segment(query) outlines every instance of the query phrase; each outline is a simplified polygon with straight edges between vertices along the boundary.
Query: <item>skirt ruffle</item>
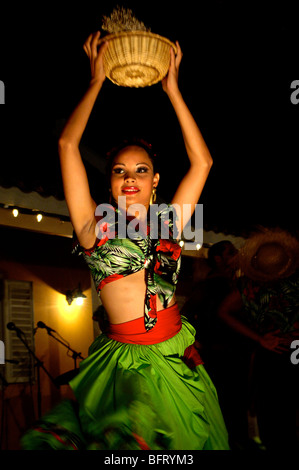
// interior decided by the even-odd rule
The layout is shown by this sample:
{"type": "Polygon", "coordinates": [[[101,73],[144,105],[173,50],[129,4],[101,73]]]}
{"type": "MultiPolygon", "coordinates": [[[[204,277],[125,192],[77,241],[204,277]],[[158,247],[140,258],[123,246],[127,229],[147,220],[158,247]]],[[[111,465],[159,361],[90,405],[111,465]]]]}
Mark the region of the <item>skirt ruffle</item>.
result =
{"type": "Polygon", "coordinates": [[[77,401],[64,401],[43,418],[37,425],[23,436],[22,445],[24,449],[89,449],[114,450],[221,450],[228,449],[228,436],[219,405],[216,390],[203,365],[190,368],[183,360],[185,350],[194,343],[195,330],[182,316],[182,328],[175,336],[161,343],[146,345],[120,343],[101,334],[90,347],[89,355],[80,365],[80,372],[70,383],[77,401]]]}

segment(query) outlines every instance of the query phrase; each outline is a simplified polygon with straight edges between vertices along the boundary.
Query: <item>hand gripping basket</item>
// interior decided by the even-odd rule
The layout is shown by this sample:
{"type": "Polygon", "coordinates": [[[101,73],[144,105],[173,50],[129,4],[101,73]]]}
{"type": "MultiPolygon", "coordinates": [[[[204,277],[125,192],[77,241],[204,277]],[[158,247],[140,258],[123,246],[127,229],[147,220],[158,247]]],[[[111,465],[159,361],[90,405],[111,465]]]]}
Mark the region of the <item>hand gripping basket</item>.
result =
{"type": "Polygon", "coordinates": [[[156,34],[145,31],[125,31],[105,36],[100,42],[108,40],[108,47],[103,58],[103,63],[106,76],[117,85],[127,87],[143,87],[150,86],[158,82],[164,78],[168,72],[170,61],[170,47],[172,47],[177,54],[177,48],[172,42],[165,38],[156,34]]]}

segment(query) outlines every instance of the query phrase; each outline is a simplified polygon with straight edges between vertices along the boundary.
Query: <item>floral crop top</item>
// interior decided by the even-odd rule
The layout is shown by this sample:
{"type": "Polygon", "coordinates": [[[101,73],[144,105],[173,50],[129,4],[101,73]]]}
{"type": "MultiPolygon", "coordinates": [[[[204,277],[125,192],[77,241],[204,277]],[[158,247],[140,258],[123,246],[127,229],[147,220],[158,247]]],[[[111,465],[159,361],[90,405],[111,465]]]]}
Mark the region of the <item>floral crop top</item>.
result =
{"type": "Polygon", "coordinates": [[[76,244],[75,251],[79,249],[91,271],[95,286],[99,294],[104,285],[144,269],[146,270],[146,293],[144,315],[145,326],[146,330],[152,329],[157,322],[156,299],[156,293],[165,309],[173,296],[175,291],[181,264],[181,248],[174,236],[174,222],[176,218],[174,206],[163,204],[163,209],[159,210],[161,206],[157,206],[157,211],[151,211],[150,218],[145,227],[140,227],[136,220],[124,215],[122,210],[106,204],[108,210],[107,215],[98,217],[97,227],[98,231],[96,245],[90,250],[85,249],[76,244]]]}

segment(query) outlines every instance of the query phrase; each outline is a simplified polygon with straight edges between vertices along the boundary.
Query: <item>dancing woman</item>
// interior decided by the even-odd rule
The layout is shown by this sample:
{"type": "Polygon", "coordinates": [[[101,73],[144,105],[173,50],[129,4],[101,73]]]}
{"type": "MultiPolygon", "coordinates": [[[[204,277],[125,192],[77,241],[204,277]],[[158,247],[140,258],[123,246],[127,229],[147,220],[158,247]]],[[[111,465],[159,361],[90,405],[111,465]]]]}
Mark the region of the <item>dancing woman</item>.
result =
{"type": "Polygon", "coordinates": [[[194,329],[180,314],[175,299],[175,289],[180,268],[181,250],[174,233],[182,231],[186,223],[182,204],[189,204],[193,213],[201,194],[212,164],[211,155],[178,87],[178,74],[183,52],[177,42],[177,56],[171,48],[169,73],[162,81],[163,89],[169,98],[180,124],[190,165],[189,169],[179,185],[169,207],[177,207],[177,218],[173,223],[168,210],[159,212],[159,220],[169,225],[169,237],[165,241],[160,234],[153,240],[147,229],[149,208],[160,178],[155,170],[150,148],[143,143],[125,144],[112,154],[110,181],[111,201],[116,213],[128,215],[133,204],[138,204],[146,209],[133,214],[145,229],[145,237],[118,238],[119,228],[117,222],[101,223],[102,219],[96,216],[97,203],[91,197],[87,176],[79,151],[79,144],[96,100],[105,80],[103,58],[108,42],[99,47],[100,32],[89,36],[83,47],[90,60],[91,78],[88,89],[66,124],[59,141],[59,151],[65,196],[72,222],[82,254],[91,270],[95,285],[108,316],[109,326],[91,345],[88,358],[80,364],[80,372],[70,383],[76,398],[76,402],[64,402],[42,419],[40,424],[23,437],[24,448],[150,449],[228,449],[227,433],[219,406],[216,391],[194,346],[194,329]],[[117,207],[117,200],[125,198],[125,206],[117,207]]]}

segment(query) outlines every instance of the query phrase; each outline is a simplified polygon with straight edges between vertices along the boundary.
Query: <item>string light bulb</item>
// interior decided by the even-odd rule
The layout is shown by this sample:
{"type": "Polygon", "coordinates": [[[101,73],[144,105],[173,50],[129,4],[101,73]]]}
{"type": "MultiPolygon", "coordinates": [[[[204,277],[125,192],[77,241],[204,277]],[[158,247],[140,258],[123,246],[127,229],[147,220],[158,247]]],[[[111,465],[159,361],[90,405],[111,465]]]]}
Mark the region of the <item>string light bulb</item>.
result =
{"type": "Polygon", "coordinates": [[[38,213],[36,217],[37,221],[37,222],[41,222],[41,221],[43,218],[42,214],[40,212],[39,215],[38,213]]]}
{"type": "Polygon", "coordinates": [[[14,217],[18,217],[19,213],[18,209],[14,208],[12,211],[12,213],[14,217]]]}

